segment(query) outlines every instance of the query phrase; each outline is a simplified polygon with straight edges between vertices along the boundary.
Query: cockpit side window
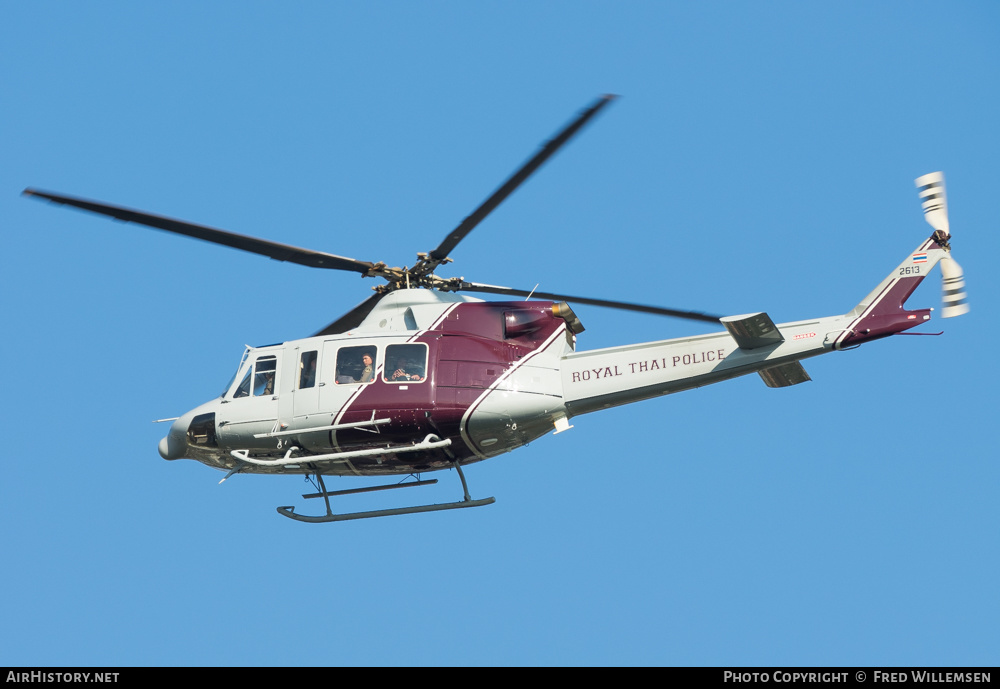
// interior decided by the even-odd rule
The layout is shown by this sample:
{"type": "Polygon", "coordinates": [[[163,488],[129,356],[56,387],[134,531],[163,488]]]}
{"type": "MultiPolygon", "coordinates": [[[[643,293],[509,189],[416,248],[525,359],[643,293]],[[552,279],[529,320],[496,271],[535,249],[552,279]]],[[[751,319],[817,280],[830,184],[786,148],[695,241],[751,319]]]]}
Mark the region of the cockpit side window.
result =
{"type": "Polygon", "coordinates": [[[269,355],[258,358],[247,372],[234,394],[233,399],[250,396],[252,391],[253,396],[273,395],[275,391],[276,368],[277,360],[275,355],[269,355]]]}
{"type": "Polygon", "coordinates": [[[298,389],[311,388],[315,386],[316,380],[317,351],[308,351],[302,353],[300,357],[299,372],[299,378],[298,389]]]}
{"type": "Polygon", "coordinates": [[[255,363],[253,396],[262,396],[273,395],[275,391],[276,361],[276,356],[267,356],[259,358],[255,363]]]}
{"type": "Polygon", "coordinates": [[[376,346],[366,346],[344,347],[338,351],[336,364],[335,383],[340,384],[349,384],[368,383],[374,381],[375,373],[378,363],[376,346]]]}

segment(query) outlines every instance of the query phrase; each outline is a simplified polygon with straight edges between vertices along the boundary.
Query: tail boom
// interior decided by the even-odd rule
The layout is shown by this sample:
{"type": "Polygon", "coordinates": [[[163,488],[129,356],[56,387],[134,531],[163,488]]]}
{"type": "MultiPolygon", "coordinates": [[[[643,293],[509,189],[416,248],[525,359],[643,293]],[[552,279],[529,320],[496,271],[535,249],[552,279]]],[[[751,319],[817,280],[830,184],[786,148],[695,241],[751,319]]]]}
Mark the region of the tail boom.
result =
{"type": "Polygon", "coordinates": [[[789,366],[798,361],[832,351],[832,337],[839,335],[846,323],[843,315],[776,325],[782,337],[768,344],[746,348],[728,331],[705,335],[572,353],[562,357],[561,371],[565,407],[570,417],[695,388],[762,371],[771,371],[762,377],[769,387],[783,387],[810,379],[800,367],[789,366]]]}

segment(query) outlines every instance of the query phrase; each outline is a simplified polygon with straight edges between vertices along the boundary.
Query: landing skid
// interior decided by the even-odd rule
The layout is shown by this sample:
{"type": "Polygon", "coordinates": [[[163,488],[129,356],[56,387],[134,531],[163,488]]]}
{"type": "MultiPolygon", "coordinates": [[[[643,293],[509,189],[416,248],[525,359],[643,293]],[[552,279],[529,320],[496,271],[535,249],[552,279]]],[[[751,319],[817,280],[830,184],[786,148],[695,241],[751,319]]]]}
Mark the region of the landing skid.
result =
{"type": "Polygon", "coordinates": [[[459,464],[455,461],[454,466],[458,472],[464,489],[464,499],[457,502],[427,505],[341,514],[334,514],[331,509],[329,497],[334,496],[435,484],[438,480],[419,481],[331,492],[327,492],[322,474],[317,473],[321,492],[302,496],[306,498],[314,498],[323,497],[326,503],[326,516],[311,516],[294,513],[294,506],[282,506],[276,508],[278,513],[293,520],[310,523],[319,523],[343,521],[456,509],[484,506],[496,502],[494,497],[475,500],[471,499],[465,477],[459,464]]]}

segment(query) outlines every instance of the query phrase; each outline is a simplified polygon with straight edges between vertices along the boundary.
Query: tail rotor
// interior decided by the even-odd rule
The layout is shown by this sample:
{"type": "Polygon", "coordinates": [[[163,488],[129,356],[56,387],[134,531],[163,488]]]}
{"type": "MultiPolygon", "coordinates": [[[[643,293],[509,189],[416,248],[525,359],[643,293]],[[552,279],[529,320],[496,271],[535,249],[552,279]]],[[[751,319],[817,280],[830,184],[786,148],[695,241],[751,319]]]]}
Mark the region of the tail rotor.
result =
{"type": "Polygon", "coordinates": [[[918,177],[915,181],[925,218],[934,230],[934,238],[948,253],[940,262],[942,277],[942,296],[943,304],[941,318],[949,318],[965,314],[969,311],[963,271],[958,262],[952,259],[950,245],[950,227],[948,218],[945,180],[942,172],[936,172],[918,177]]]}

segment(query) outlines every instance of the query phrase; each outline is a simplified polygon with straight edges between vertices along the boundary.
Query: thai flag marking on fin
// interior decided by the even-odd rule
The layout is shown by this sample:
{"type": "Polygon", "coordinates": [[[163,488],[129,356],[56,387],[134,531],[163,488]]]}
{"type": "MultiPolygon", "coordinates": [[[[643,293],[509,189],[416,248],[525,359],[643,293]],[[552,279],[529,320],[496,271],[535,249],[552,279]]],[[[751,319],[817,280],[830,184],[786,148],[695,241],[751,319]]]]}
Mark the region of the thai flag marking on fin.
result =
{"type": "Polygon", "coordinates": [[[927,253],[917,253],[912,256],[912,263],[916,264],[921,263],[927,263],[927,253]]]}

